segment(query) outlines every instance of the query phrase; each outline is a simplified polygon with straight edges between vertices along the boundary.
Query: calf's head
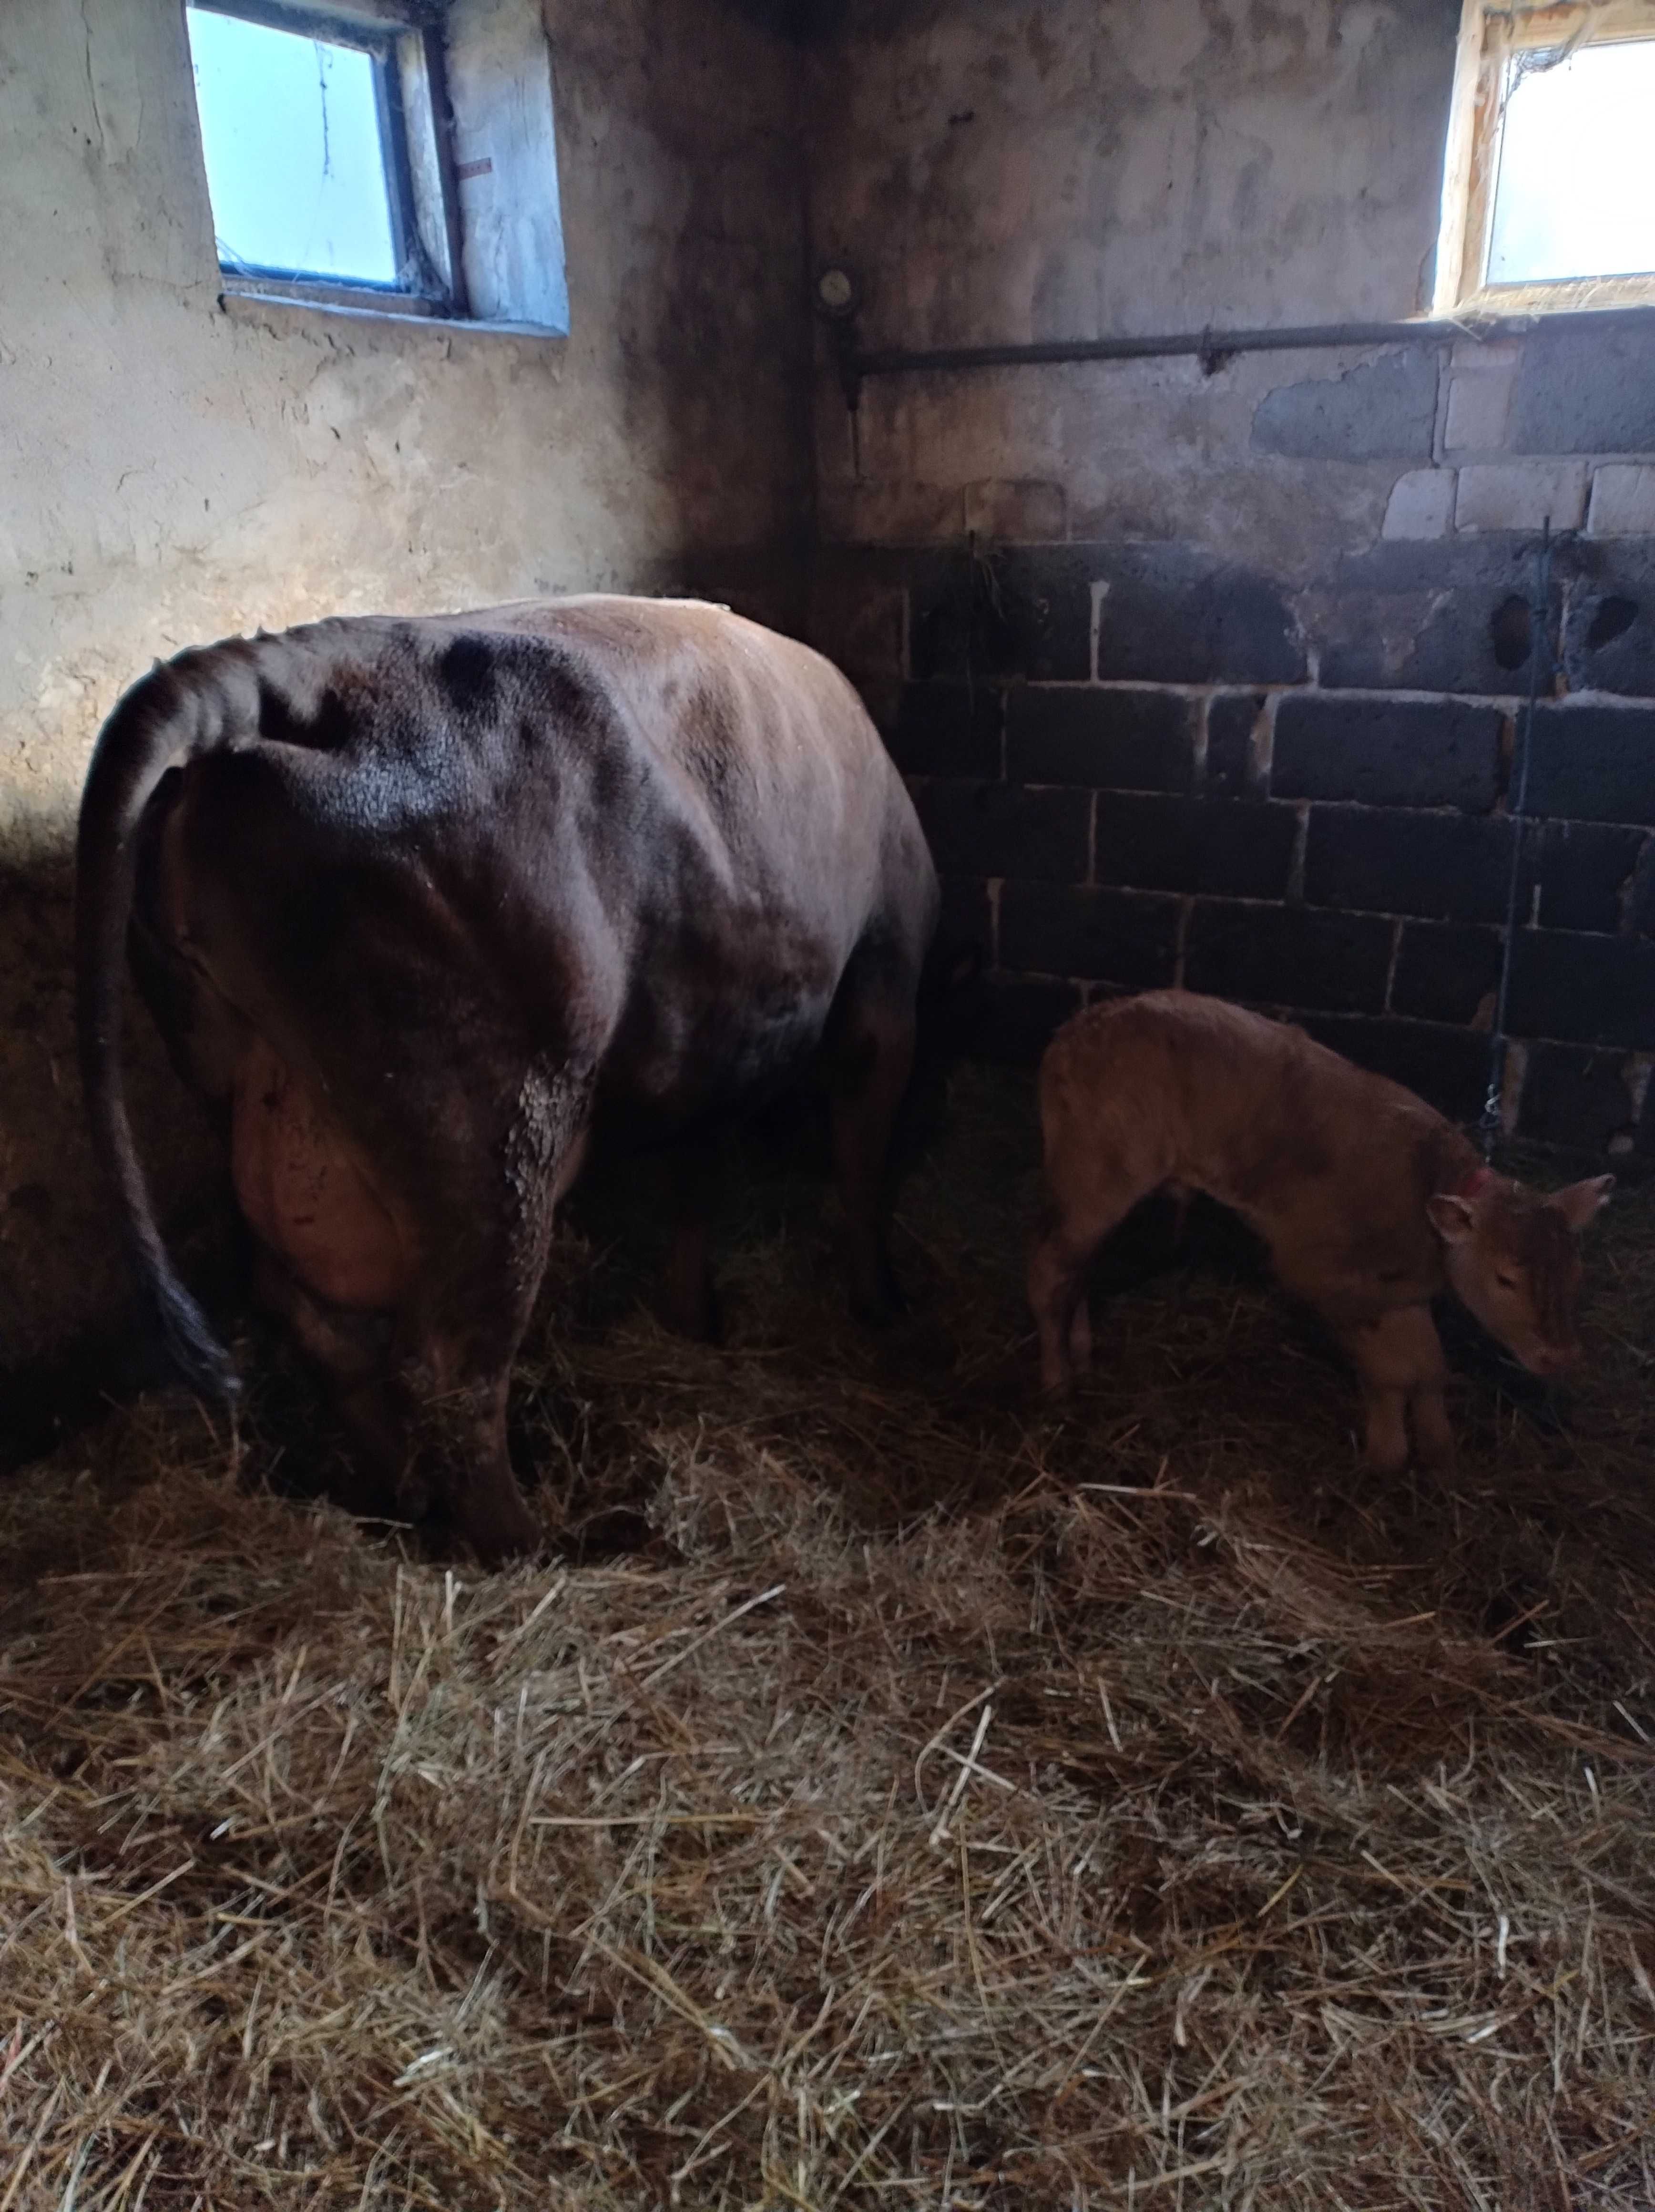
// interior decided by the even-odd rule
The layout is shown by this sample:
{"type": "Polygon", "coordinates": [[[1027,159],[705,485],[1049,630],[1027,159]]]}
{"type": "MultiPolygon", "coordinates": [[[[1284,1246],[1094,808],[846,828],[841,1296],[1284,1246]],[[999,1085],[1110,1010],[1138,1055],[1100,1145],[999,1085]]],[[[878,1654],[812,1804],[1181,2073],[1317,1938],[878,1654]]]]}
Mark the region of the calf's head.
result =
{"type": "Polygon", "coordinates": [[[1605,1201],[1615,1182],[1612,1175],[1587,1179],[1544,1196],[1487,1170],[1479,1170],[1460,1190],[1434,1194],[1428,1201],[1428,1213],[1444,1249],[1446,1270],[1452,1288],[1477,1319],[1531,1370],[1543,1376],[1559,1373],[1574,1363],[1580,1351],[1573,1316],[1580,1274],[1577,1237],[1605,1201]]]}

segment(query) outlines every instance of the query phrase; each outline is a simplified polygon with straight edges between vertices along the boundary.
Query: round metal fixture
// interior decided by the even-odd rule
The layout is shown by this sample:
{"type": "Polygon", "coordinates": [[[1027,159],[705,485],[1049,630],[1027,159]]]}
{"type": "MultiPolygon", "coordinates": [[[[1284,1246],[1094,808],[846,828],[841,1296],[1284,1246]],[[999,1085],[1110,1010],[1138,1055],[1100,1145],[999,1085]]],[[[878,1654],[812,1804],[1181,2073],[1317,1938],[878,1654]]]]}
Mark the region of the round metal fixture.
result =
{"type": "Polygon", "coordinates": [[[841,265],[831,264],[823,268],[817,276],[815,290],[815,303],[819,312],[831,319],[840,320],[854,314],[858,303],[858,289],[851,272],[841,265]]]}

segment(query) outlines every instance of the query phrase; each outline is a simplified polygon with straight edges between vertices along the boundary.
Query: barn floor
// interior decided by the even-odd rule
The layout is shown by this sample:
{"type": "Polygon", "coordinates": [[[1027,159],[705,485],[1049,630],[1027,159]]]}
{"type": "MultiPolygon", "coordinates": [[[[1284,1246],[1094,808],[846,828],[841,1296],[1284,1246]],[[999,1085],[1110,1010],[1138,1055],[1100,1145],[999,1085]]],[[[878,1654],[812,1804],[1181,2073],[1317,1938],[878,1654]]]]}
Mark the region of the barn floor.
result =
{"type": "Polygon", "coordinates": [[[1060,1419],[1034,1402],[1018,1255],[1034,1188],[1027,1081],[967,1071],[943,1138],[906,1185],[900,1249],[917,1316],[877,1340],[845,1322],[816,1184],[771,1161],[740,1202],[726,1279],[730,1349],[685,1346],[640,1312],[641,1261],[617,1200],[590,1197],[559,1256],[520,1394],[518,1446],[581,1534],[561,1563],[484,1579],[277,1490],[312,1482],[328,1449],[298,1383],[268,1364],[234,1446],[179,1396],[142,1403],[0,1490],[0,2208],[35,2207],[939,2207],[1572,2208],[1655,2204],[1655,1185],[1617,1201],[1593,1245],[1585,1325],[1595,1363],[1566,1404],[1521,1386],[1464,1330],[1458,1477],[1376,1486],[1354,1468],[1350,1382],[1234,1249],[1159,1273],[1117,1261],[1095,1384],[1060,1419]]]}

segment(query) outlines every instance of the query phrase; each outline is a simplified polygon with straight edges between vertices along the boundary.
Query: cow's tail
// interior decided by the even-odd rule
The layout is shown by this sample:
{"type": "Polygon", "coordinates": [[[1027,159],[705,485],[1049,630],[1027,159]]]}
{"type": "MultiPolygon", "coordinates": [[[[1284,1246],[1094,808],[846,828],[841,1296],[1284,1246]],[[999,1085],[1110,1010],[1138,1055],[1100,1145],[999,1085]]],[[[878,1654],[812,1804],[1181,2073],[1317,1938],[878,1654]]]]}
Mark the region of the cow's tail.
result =
{"type": "Polygon", "coordinates": [[[76,913],[76,1025],[79,1063],[94,1150],[117,1195],[129,1256],[174,1363],[193,1389],[218,1403],[231,1401],[239,1386],[230,1358],[175,1270],[158,1227],[148,1183],[136,1151],[127,1109],[120,1051],[126,944],[137,868],[137,830],[144,808],[169,767],[258,732],[258,696],[256,677],[248,664],[230,655],[203,653],[157,667],[122,697],[99,735],[82,803],[77,836],[76,913]]]}

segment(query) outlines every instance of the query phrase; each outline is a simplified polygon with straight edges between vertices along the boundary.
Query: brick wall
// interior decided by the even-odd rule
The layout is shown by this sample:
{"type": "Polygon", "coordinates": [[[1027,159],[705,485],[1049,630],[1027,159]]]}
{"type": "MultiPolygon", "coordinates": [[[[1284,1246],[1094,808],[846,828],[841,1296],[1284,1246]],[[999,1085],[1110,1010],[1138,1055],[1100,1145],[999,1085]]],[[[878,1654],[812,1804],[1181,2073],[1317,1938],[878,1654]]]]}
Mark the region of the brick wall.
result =
{"type": "MultiPolygon", "coordinates": [[[[1434,537],[1386,535],[1300,589],[1191,545],[1106,543],[828,547],[816,597],[825,640],[857,673],[912,788],[946,885],[949,927],[985,945],[991,963],[991,1052],[1032,1058],[1062,1018],[1099,995],[1175,983],[1290,1014],[1329,1044],[1470,1120],[1482,1107],[1516,822],[1511,812],[1514,736],[1528,681],[1530,536],[1495,526],[1554,495],[1544,459],[1410,471],[1387,510],[1439,517],[1434,537]],[[1412,487],[1426,475],[1454,491],[1424,501],[1412,487]],[[1454,521],[1469,496],[1479,522],[1454,521]]],[[[1552,620],[1563,667],[1536,714],[1511,992],[1506,1125],[1526,1137],[1597,1151],[1655,1152],[1655,535],[1646,535],[1655,467],[1620,460],[1572,464],[1573,521],[1555,550],[1552,620]]]]}

